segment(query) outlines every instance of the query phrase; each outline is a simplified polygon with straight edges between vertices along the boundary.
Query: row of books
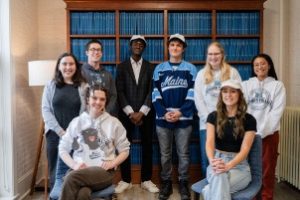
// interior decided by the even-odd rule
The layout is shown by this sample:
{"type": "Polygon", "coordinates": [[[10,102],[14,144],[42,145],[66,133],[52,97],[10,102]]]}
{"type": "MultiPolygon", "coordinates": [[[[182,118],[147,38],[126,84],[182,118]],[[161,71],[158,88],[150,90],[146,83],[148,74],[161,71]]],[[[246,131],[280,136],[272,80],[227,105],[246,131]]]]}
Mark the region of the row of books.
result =
{"type": "MultiPolygon", "coordinates": [[[[102,39],[101,41],[103,48],[103,55],[101,60],[104,62],[114,62],[116,59],[116,43],[114,39],[102,39]]],[[[86,51],[85,47],[88,41],[89,43],[90,39],[72,39],[71,42],[71,49],[72,53],[76,56],[78,60],[82,62],[86,62],[87,60],[86,51]]]]}
{"type": "Polygon", "coordinates": [[[241,64],[237,65],[233,65],[239,72],[240,75],[243,81],[246,80],[247,80],[251,77],[252,67],[251,65],[241,64]]]}
{"type": "Polygon", "coordinates": [[[254,55],[255,55],[259,53],[259,39],[219,39],[219,41],[224,47],[226,54],[226,60],[229,61],[250,61],[254,55]]]}
{"type": "MultiPolygon", "coordinates": [[[[150,34],[158,35],[162,35],[164,31],[164,16],[163,12],[128,12],[122,11],[120,14],[120,34],[124,35],[141,34],[152,35],[150,34]]],[[[71,34],[115,34],[115,12],[97,12],[99,11],[91,12],[74,12],[76,11],[70,13],[71,20],[70,26],[71,34]]],[[[212,30],[212,16],[211,12],[170,12],[168,15],[168,34],[180,33],[183,34],[193,34],[210,35],[212,30]]],[[[217,34],[259,34],[260,30],[260,12],[217,12],[217,34]]]]}
{"type": "Polygon", "coordinates": [[[71,17],[70,23],[71,34],[115,34],[115,13],[113,12],[71,12],[70,18],[71,17]]]}
{"type": "Polygon", "coordinates": [[[208,45],[211,43],[211,39],[186,39],[186,42],[188,46],[185,51],[184,54],[184,59],[188,61],[204,61],[206,58],[206,53],[208,45]]]}
{"type": "Polygon", "coordinates": [[[120,15],[120,34],[128,35],[137,34],[144,34],[142,35],[149,34],[163,34],[163,13],[161,12],[121,12],[120,15]]]}
{"type": "Polygon", "coordinates": [[[206,35],[211,34],[212,27],[211,22],[211,13],[209,12],[172,12],[168,14],[168,28],[169,34],[179,33],[186,34],[202,34],[206,35]]]}
{"type": "Polygon", "coordinates": [[[217,34],[259,34],[260,30],[260,13],[258,12],[220,12],[218,13],[217,14],[217,34]]]}
{"type": "MultiPolygon", "coordinates": [[[[131,144],[130,153],[131,159],[131,163],[134,164],[141,164],[142,154],[141,144],[131,144]]],[[[190,159],[190,164],[200,164],[200,149],[199,144],[193,143],[189,145],[190,159]]],[[[153,149],[152,160],[154,165],[160,165],[160,153],[159,144],[157,143],[153,143],[153,149]]],[[[177,154],[175,143],[173,145],[172,162],[173,164],[177,164],[178,163],[178,159],[177,154]]]]}

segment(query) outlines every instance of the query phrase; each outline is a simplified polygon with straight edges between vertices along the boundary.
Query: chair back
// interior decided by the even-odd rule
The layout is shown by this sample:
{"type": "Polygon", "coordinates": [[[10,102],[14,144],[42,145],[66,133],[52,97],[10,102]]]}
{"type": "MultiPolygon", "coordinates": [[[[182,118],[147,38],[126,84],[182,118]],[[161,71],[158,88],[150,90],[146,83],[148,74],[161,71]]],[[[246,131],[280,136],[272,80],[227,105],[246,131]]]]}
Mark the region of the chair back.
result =
{"type": "MultiPolygon", "coordinates": [[[[248,186],[244,189],[242,190],[232,194],[232,199],[235,200],[251,200],[256,196],[260,189],[262,184],[262,140],[260,135],[256,135],[254,140],[250,151],[248,156],[248,160],[250,167],[251,171],[252,179],[248,186]]],[[[201,193],[203,188],[208,184],[207,179],[205,178],[195,183],[191,186],[192,190],[196,193],[196,198],[197,200],[200,193],[201,193]]]]}
{"type": "Polygon", "coordinates": [[[237,200],[244,199],[248,199],[250,200],[254,198],[259,191],[261,187],[262,183],[262,140],[260,135],[256,135],[250,151],[248,157],[248,161],[250,166],[252,179],[248,186],[244,189],[235,193],[232,195],[232,199],[237,200]]]}

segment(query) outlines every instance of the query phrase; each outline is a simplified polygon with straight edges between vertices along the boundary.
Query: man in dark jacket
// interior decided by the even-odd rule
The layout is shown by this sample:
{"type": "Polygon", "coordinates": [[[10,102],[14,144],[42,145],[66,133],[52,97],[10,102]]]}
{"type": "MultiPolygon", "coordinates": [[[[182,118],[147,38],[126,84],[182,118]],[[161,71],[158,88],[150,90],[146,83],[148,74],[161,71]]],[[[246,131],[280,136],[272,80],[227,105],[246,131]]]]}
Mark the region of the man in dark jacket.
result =
{"type": "MultiPolygon", "coordinates": [[[[159,191],[157,187],[151,182],[152,172],[152,146],[153,124],[153,116],[151,100],[151,89],[152,77],[154,68],[152,64],[142,58],[142,54],[146,46],[146,41],[144,37],[140,35],[133,35],[130,40],[131,58],[121,63],[117,68],[116,85],[118,97],[119,111],[119,118],[123,125],[127,131],[127,137],[130,142],[132,142],[132,134],[135,128],[138,127],[141,138],[142,155],[141,172],[141,187],[153,193],[155,193],[159,191]]],[[[121,193],[125,190],[131,188],[131,168],[130,155],[121,165],[121,170],[122,180],[115,189],[115,193],[121,193]]]]}

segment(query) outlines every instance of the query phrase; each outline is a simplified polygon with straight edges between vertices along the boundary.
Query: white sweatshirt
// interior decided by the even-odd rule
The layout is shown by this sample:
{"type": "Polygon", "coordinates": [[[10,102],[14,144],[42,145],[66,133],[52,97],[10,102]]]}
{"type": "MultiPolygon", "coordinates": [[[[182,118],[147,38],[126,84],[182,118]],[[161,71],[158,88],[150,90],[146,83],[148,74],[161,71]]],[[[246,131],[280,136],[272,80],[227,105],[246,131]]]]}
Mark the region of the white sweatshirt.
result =
{"type": "MultiPolygon", "coordinates": [[[[194,89],[194,94],[195,104],[198,111],[198,115],[200,119],[200,130],[205,130],[206,128],[206,122],[208,114],[216,110],[216,105],[217,103],[221,85],[221,72],[220,70],[214,71],[214,75],[213,80],[210,84],[205,84],[204,74],[205,72],[205,68],[204,68],[198,72],[195,82],[194,89]]],[[[230,67],[230,79],[237,80],[241,82],[242,81],[240,76],[238,72],[234,67],[230,67]]]]}
{"type": "Polygon", "coordinates": [[[280,119],[283,113],[286,103],[286,91],[284,86],[282,82],[278,81],[271,77],[268,77],[262,81],[259,81],[257,77],[253,77],[246,81],[242,82],[243,92],[246,100],[248,104],[248,112],[256,118],[257,122],[257,134],[261,135],[262,139],[280,129],[280,119]]]}
{"type": "Polygon", "coordinates": [[[130,144],[126,136],[126,131],[119,120],[106,112],[102,114],[96,119],[91,118],[87,112],[83,112],[80,116],[73,119],[70,124],[62,138],[59,145],[59,153],[60,157],[64,158],[69,157],[69,154],[72,149],[74,150],[73,159],[67,158],[67,165],[71,167],[78,163],[84,163],[88,166],[100,166],[102,163],[102,161],[109,160],[113,160],[116,156],[116,150],[120,153],[124,151],[128,151],[130,144]]]}

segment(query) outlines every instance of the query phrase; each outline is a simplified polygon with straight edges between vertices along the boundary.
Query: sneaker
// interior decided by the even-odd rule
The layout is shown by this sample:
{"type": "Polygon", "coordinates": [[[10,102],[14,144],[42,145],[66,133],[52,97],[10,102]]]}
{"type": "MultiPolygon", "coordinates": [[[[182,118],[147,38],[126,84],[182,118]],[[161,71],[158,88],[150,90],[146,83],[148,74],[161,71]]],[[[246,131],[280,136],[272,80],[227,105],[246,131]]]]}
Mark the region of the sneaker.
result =
{"type": "Polygon", "coordinates": [[[171,180],[166,180],[162,182],[162,184],[159,195],[159,200],[167,200],[172,193],[173,193],[172,184],[171,180]]]}
{"type": "Polygon", "coordinates": [[[146,190],[147,190],[152,193],[156,193],[160,191],[159,190],[155,184],[151,182],[153,181],[150,180],[149,181],[145,181],[141,183],[141,188],[145,189],[146,190]]]}
{"type": "Polygon", "coordinates": [[[188,181],[186,180],[180,180],[179,183],[179,191],[181,196],[181,200],[189,200],[191,199],[190,194],[189,188],[188,185],[188,181]]]}
{"type": "Polygon", "coordinates": [[[129,189],[133,186],[131,185],[133,184],[122,181],[120,181],[116,187],[115,189],[115,193],[121,193],[128,189],[129,189]]]}

